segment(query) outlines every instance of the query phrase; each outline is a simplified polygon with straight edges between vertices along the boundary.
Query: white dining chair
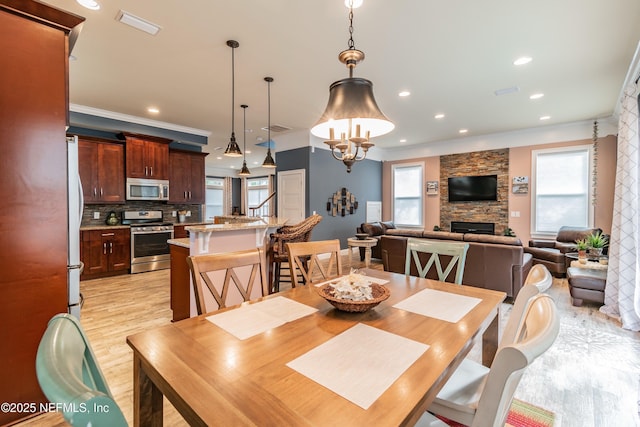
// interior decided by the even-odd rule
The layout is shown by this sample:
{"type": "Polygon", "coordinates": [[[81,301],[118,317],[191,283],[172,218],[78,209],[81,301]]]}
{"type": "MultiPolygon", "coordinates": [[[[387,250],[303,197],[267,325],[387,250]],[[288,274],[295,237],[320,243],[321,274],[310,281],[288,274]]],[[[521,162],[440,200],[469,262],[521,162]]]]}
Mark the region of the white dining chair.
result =
{"type": "Polygon", "coordinates": [[[469,243],[457,242],[451,242],[413,238],[407,238],[407,245],[405,263],[405,275],[410,275],[412,264],[415,266],[418,276],[424,278],[433,267],[435,270],[440,281],[446,281],[453,269],[456,268],[453,280],[455,284],[462,284],[467,251],[469,247],[469,243]],[[443,268],[443,261],[448,258],[448,263],[443,268]],[[430,256],[421,256],[421,254],[430,254],[430,256]]]}
{"type": "Polygon", "coordinates": [[[551,287],[553,279],[551,274],[547,268],[547,267],[542,264],[535,264],[530,270],[525,281],[525,285],[532,284],[536,286],[540,291],[540,292],[544,292],[551,287]]]}
{"type": "MultiPolygon", "coordinates": [[[[428,410],[432,413],[471,427],[489,426],[496,427],[503,427],[513,399],[514,393],[526,368],[538,357],[551,347],[559,332],[559,317],[553,300],[547,294],[540,294],[532,298],[512,344],[503,345],[499,348],[491,368],[487,368],[479,364],[462,363],[445,384],[428,410]]],[[[434,416],[427,412],[418,422],[417,426],[425,426],[434,425],[434,416]]]]}

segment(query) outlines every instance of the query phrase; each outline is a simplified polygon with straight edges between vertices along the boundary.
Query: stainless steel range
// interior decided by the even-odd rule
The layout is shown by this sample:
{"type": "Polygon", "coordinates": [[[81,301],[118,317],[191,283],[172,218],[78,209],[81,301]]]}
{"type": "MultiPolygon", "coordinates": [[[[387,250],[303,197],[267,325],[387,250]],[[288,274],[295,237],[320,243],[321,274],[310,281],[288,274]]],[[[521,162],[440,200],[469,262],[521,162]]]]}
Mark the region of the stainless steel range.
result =
{"type": "Polygon", "coordinates": [[[163,215],[162,211],[151,211],[124,211],[122,214],[122,224],[127,224],[131,226],[131,273],[137,273],[170,268],[170,252],[167,240],[174,238],[173,224],[163,222],[163,215]]]}

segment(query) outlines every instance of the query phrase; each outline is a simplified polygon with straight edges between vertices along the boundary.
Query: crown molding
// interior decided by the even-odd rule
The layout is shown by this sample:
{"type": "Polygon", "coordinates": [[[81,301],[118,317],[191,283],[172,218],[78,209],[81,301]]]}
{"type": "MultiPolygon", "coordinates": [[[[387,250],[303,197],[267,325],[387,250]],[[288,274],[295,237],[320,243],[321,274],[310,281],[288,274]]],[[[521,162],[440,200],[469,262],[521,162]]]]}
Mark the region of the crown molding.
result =
{"type": "Polygon", "coordinates": [[[208,137],[210,136],[212,132],[200,129],[188,127],[141,117],[119,113],[111,111],[71,103],[69,106],[70,111],[109,119],[116,120],[164,129],[201,136],[208,137]]]}

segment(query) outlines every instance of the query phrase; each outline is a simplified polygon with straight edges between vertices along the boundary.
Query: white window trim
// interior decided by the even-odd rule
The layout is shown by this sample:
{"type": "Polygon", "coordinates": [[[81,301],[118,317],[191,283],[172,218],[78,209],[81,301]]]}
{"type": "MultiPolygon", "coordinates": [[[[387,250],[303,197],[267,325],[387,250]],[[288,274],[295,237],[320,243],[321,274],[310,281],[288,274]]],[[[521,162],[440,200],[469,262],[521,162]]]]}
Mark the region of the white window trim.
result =
{"type": "Polygon", "coordinates": [[[536,232],[536,199],[537,191],[536,187],[537,181],[537,156],[540,154],[579,151],[587,150],[589,154],[588,167],[589,172],[588,183],[588,209],[587,213],[588,217],[588,227],[593,227],[595,214],[595,210],[592,202],[593,194],[593,145],[576,145],[574,146],[532,150],[531,155],[531,176],[532,174],[531,184],[530,237],[533,239],[541,239],[554,240],[556,233],[546,233],[536,232]]]}
{"type": "Polygon", "coordinates": [[[413,228],[418,229],[423,229],[425,221],[425,205],[424,207],[425,200],[424,196],[425,196],[424,188],[425,184],[424,178],[425,174],[425,166],[424,162],[416,162],[412,163],[398,163],[392,165],[391,178],[391,213],[393,217],[395,213],[395,170],[398,168],[403,168],[419,166],[421,170],[421,185],[420,198],[421,202],[420,207],[420,223],[417,225],[412,225],[400,224],[395,222],[395,217],[392,218],[395,225],[399,225],[405,228],[409,229],[413,228]]]}

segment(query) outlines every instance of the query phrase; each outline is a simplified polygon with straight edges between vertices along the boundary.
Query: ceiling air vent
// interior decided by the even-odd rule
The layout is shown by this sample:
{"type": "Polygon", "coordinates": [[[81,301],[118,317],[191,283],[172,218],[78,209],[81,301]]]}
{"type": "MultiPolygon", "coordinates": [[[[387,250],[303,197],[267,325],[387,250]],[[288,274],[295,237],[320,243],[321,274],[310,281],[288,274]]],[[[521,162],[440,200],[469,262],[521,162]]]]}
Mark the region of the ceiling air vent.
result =
{"type": "MultiPolygon", "coordinates": [[[[291,130],[291,128],[284,126],[276,124],[274,124],[270,126],[270,130],[273,132],[282,132],[286,131],[291,130]]],[[[267,131],[268,129],[268,127],[263,127],[262,130],[267,131]]]]}
{"type": "Polygon", "coordinates": [[[155,36],[159,32],[161,27],[155,24],[131,14],[125,11],[120,10],[116,16],[116,20],[122,23],[155,36]]]}

